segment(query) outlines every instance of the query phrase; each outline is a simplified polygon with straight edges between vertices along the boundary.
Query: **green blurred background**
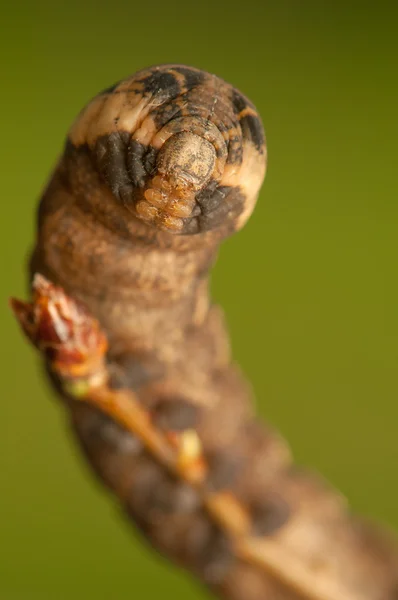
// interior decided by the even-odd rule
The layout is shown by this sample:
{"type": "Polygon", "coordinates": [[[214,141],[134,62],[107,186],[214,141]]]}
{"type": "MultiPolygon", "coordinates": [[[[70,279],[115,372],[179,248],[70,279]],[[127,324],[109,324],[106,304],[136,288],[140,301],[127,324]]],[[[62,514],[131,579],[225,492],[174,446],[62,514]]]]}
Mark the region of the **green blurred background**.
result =
{"type": "Polygon", "coordinates": [[[78,111],[98,91],[138,69],[155,63],[182,62],[210,70],[235,84],[256,103],[265,121],[269,150],[269,172],[255,214],[243,232],[225,244],[213,277],[214,296],[225,307],[233,341],[234,353],[253,382],[261,414],[279,427],[290,441],[298,461],[315,467],[347,494],[354,509],[398,528],[398,401],[397,235],[398,231],[397,178],[398,97],[396,23],[394,3],[298,1],[163,2],[88,1],[11,3],[3,9],[1,123],[2,212],[1,225],[1,332],[2,397],[0,405],[0,600],[65,598],[128,599],[173,595],[173,599],[203,598],[205,594],[186,576],[153,555],[124,523],[110,497],[97,485],[65,430],[63,412],[43,380],[34,351],[23,340],[5,303],[10,294],[25,296],[25,259],[32,244],[35,204],[60,150],[67,129],[78,111]]]}

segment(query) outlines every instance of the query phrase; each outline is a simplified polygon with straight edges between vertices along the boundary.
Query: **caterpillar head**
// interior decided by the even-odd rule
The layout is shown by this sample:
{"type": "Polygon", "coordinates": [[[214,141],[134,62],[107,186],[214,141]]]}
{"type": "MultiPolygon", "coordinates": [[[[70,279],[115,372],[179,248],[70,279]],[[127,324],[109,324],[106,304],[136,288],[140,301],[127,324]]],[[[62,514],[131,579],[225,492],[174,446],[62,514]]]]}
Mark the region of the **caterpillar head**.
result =
{"type": "Polygon", "coordinates": [[[233,230],[241,228],[252,212],[265,174],[266,164],[266,150],[263,128],[254,106],[235,88],[215,76],[193,68],[177,65],[166,65],[141,71],[98,95],[82,112],[72,128],[69,138],[74,148],[88,148],[102,179],[121,203],[137,217],[150,225],[174,234],[194,234],[221,227],[233,230]]]}

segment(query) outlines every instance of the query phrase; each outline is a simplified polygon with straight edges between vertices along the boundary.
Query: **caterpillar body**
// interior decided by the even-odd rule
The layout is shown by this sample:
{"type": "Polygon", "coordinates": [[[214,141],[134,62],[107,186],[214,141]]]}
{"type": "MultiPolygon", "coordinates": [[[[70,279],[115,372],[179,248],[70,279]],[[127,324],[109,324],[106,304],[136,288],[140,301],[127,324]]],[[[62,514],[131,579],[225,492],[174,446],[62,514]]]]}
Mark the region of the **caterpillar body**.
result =
{"type": "Polygon", "coordinates": [[[232,600],[298,599],[347,600],[393,600],[398,594],[398,555],[373,528],[350,516],[341,497],[314,476],[292,465],[288,445],[273,431],[257,422],[252,412],[250,388],[232,361],[221,310],[209,300],[208,275],[221,241],[243,227],[253,210],[265,175],[267,155],[263,127],[254,105],[238,90],[214,75],[184,65],[166,65],[143,70],[99,94],[84,108],[70,130],[62,156],[43,195],[39,210],[37,240],[30,264],[31,277],[38,272],[83,303],[105,331],[109,344],[107,363],[113,389],[132,389],[160,432],[194,432],[200,442],[208,468],[201,492],[164,469],[137,438],[98,409],[62,394],[75,433],[87,457],[102,481],[113,491],[128,514],[156,549],[197,574],[218,596],[232,600]],[[261,565],[236,554],[233,540],[219,523],[215,523],[202,498],[234,499],[249,515],[247,536],[264,541],[261,565]]]}

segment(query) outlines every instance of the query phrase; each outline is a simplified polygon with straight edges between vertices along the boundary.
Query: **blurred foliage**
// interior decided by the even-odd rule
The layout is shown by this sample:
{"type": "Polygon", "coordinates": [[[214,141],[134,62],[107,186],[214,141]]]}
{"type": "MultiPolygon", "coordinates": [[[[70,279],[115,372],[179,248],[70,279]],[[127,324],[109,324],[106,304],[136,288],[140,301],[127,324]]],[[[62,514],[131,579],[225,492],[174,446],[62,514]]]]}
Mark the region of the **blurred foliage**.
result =
{"type": "Polygon", "coordinates": [[[243,232],[224,245],[213,278],[214,296],[226,309],[235,354],[253,383],[260,413],[279,427],[291,443],[298,461],[314,466],[346,493],[355,509],[398,528],[398,422],[397,381],[398,347],[397,286],[397,113],[398,97],[396,24],[393,3],[293,1],[200,2],[111,2],[70,0],[66,3],[41,1],[9,4],[3,9],[1,118],[2,214],[1,252],[2,398],[0,409],[0,465],[2,476],[0,523],[0,600],[94,598],[98,599],[154,598],[160,594],[175,598],[203,598],[203,593],[189,578],[149,551],[119,517],[111,498],[96,484],[67,433],[63,411],[45,383],[35,355],[22,338],[5,304],[8,295],[26,295],[25,260],[33,239],[35,207],[42,188],[59,153],[70,122],[90,97],[115,81],[147,65],[169,62],[187,63],[212,71],[238,86],[255,102],[264,118],[269,146],[269,173],[254,216],[243,232]]]}

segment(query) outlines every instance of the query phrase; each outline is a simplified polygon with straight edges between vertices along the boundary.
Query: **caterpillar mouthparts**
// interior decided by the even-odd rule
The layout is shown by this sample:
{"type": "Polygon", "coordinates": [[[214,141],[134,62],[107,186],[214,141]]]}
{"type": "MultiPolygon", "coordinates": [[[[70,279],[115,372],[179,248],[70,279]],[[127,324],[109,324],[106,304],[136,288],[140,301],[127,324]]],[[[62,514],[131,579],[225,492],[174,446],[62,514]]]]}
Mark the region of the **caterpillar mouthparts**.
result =
{"type": "Polygon", "coordinates": [[[214,170],[216,159],[216,153],[212,144],[198,135],[188,132],[182,132],[172,136],[166,141],[158,155],[157,164],[158,173],[149,182],[143,194],[144,198],[137,203],[136,208],[137,214],[148,223],[156,225],[160,228],[176,233],[180,232],[185,224],[183,220],[192,216],[196,205],[195,196],[208,182],[214,170]]]}
{"type": "Polygon", "coordinates": [[[165,65],[144,70],[106,90],[91,101],[78,117],[69,134],[69,145],[75,157],[87,150],[93,158],[94,168],[117,199],[132,213],[151,227],[175,234],[195,234],[222,227],[231,232],[242,227],[253,211],[266,170],[266,152],[264,132],[261,121],[253,104],[232,86],[214,75],[179,65],[165,65]]]}

